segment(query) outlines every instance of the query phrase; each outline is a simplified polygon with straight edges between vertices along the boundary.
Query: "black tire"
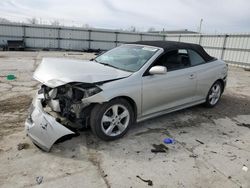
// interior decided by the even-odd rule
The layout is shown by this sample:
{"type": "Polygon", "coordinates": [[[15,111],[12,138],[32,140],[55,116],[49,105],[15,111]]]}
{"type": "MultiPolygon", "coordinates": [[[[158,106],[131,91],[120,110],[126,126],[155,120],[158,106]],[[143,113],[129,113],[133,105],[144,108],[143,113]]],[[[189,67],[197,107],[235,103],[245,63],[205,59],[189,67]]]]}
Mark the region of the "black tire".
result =
{"type": "Polygon", "coordinates": [[[215,106],[216,106],[220,99],[221,95],[223,91],[223,87],[220,81],[216,81],[211,87],[208,93],[206,98],[206,102],[204,103],[206,107],[211,108],[215,106]],[[218,95],[217,98],[218,96],[217,100],[212,102],[211,99],[210,95],[212,95],[213,91],[213,90],[216,86],[219,87],[219,93],[216,95],[218,95]]]}
{"type": "MultiPolygon", "coordinates": [[[[122,98],[117,98],[106,103],[100,104],[96,104],[92,110],[91,113],[90,122],[90,126],[93,133],[102,140],[109,141],[115,140],[124,136],[129,129],[129,128],[134,121],[134,113],[133,109],[127,100],[126,100],[122,98]],[[117,112],[118,115],[119,108],[123,110],[123,107],[127,109],[127,111],[125,111],[129,113],[129,119],[126,119],[126,123],[127,125],[122,132],[120,130],[116,131],[121,133],[120,134],[116,133],[112,133],[115,134],[119,134],[117,135],[107,135],[104,131],[107,131],[107,129],[105,130],[104,123],[102,122],[103,116],[107,114],[108,113],[112,113],[108,110],[111,110],[113,113],[113,108],[111,108],[118,105],[119,106],[117,112]]],[[[111,126],[111,122],[105,122],[108,124],[107,127],[111,126]]],[[[119,126],[115,126],[114,129],[118,129],[119,126]]],[[[114,119],[113,114],[111,118],[114,119]]],[[[122,122],[123,118],[119,121],[122,122]]]]}

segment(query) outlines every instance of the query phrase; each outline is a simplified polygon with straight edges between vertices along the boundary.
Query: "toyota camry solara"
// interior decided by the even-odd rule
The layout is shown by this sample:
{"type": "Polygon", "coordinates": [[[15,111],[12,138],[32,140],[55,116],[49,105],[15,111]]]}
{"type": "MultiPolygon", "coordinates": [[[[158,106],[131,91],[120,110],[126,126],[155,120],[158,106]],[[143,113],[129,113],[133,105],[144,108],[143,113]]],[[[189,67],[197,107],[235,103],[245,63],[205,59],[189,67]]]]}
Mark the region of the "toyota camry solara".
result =
{"type": "Polygon", "coordinates": [[[77,134],[78,130],[85,128],[90,127],[94,135],[106,141],[118,139],[126,133],[133,123],[138,122],[161,115],[195,105],[204,103],[208,107],[214,107],[218,102],[223,92],[226,85],[227,73],[227,67],[226,63],[208,55],[200,45],[184,43],[164,41],[142,41],[134,43],[122,45],[104,53],[89,61],[76,60],[57,58],[44,58],[34,74],[34,78],[41,83],[41,87],[38,91],[34,99],[30,108],[30,112],[25,124],[25,128],[28,135],[34,143],[44,150],[49,151],[52,146],[58,139],[67,135],[77,134]]]}

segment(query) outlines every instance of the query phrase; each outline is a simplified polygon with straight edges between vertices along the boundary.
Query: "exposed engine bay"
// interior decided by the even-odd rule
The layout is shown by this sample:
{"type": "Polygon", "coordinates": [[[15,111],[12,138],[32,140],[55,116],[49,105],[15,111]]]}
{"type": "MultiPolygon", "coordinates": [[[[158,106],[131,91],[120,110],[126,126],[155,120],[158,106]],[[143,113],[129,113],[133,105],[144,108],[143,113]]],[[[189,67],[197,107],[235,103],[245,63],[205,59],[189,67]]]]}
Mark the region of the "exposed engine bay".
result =
{"type": "Polygon", "coordinates": [[[68,83],[70,84],[63,85],[55,88],[51,88],[43,84],[38,92],[39,95],[43,93],[44,97],[42,100],[42,105],[45,111],[57,119],[55,120],[67,127],[70,127],[80,129],[85,128],[89,126],[89,119],[91,110],[94,104],[90,103],[82,102],[82,99],[89,97],[93,95],[102,91],[100,88],[92,84],[80,83],[68,83]]]}

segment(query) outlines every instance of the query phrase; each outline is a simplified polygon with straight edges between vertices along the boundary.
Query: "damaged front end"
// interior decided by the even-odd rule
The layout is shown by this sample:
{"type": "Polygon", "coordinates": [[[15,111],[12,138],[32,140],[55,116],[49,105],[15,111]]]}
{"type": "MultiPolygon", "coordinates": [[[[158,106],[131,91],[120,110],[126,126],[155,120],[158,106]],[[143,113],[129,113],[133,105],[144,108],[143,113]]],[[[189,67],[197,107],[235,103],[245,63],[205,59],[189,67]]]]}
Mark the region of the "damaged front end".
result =
{"type": "Polygon", "coordinates": [[[85,99],[98,93],[102,91],[101,89],[93,84],[79,83],[69,83],[64,85],[53,88],[43,85],[41,87],[33,101],[29,111],[29,115],[25,123],[25,127],[27,134],[35,144],[45,151],[49,151],[54,143],[59,139],[67,135],[74,135],[78,134],[77,130],[85,128],[89,126],[89,121],[91,109],[92,109],[94,104],[85,101],[85,99]]]}

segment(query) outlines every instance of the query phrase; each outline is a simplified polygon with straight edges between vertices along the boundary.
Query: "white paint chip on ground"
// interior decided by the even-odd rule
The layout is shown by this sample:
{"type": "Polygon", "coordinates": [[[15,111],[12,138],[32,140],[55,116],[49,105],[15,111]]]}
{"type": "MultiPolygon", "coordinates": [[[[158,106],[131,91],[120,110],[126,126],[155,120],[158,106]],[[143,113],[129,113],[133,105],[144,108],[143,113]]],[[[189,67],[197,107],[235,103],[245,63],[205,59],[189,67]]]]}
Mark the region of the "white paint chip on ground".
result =
{"type": "Polygon", "coordinates": [[[242,168],[243,171],[247,172],[248,171],[248,167],[246,167],[245,164],[242,168]]]}

